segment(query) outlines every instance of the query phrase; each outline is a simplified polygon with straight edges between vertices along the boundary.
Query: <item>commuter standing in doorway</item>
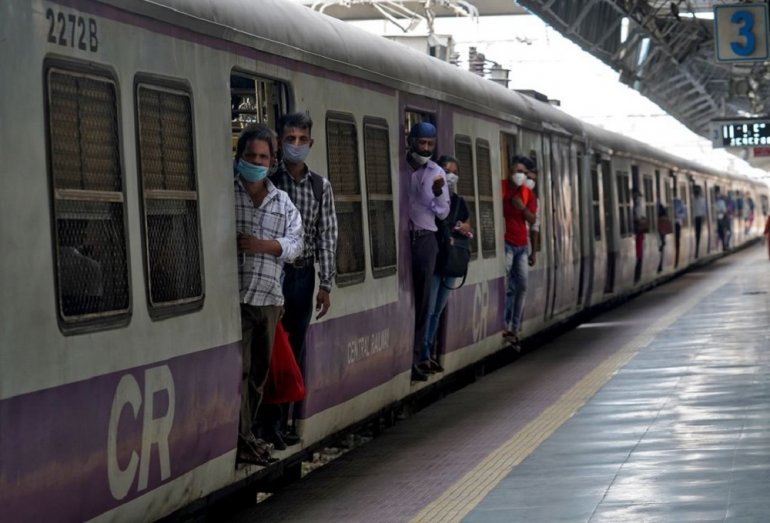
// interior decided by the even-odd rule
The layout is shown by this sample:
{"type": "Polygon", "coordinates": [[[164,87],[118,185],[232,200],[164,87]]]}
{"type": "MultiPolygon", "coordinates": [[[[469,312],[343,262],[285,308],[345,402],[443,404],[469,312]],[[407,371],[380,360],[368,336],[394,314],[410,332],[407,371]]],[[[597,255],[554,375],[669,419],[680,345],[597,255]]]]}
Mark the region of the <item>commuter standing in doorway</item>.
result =
{"type": "MultiPolygon", "coordinates": [[[[286,192],[300,213],[304,229],[304,247],[301,254],[292,262],[285,264],[283,286],[285,312],[281,321],[288,335],[292,350],[304,375],[305,336],[313,313],[313,294],[315,290],[315,264],[319,267],[319,284],[315,300],[316,320],[325,316],[331,306],[330,293],[335,272],[335,264],[338,230],[332,187],[328,180],[310,169],[305,161],[313,144],[312,133],[313,121],[307,113],[299,112],[285,115],[278,122],[278,136],[282,159],[277,171],[271,178],[276,187],[286,192]]],[[[283,406],[280,429],[275,427],[267,428],[266,438],[278,448],[297,443],[299,439],[294,430],[290,434],[287,429],[288,406],[283,406]]]]}
{"type": "Polygon", "coordinates": [[[693,186],[693,195],[694,195],[692,208],[695,228],[695,258],[699,258],[699,250],[701,238],[702,226],[706,216],[706,202],[703,196],[701,186],[693,186]]]}
{"type": "Polygon", "coordinates": [[[520,350],[519,339],[527,285],[528,257],[528,229],[527,224],[532,225],[536,222],[537,204],[534,194],[525,184],[529,174],[535,167],[531,159],[525,156],[515,156],[511,161],[511,170],[509,178],[504,184],[503,197],[503,211],[505,222],[505,260],[507,280],[504,320],[505,324],[503,334],[505,341],[516,350],[520,350]]]}
{"type": "Polygon", "coordinates": [[[426,330],[423,349],[417,369],[424,373],[443,372],[444,368],[440,365],[436,342],[439,320],[447,303],[450,291],[457,286],[461,278],[447,277],[442,274],[442,269],[446,255],[446,246],[452,237],[452,233],[460,234],[469,238],[473,238],[468,207],[465,201],[456,191],[459,178],[459,170],[457,158],[449,155],[445,155],[438,159],[438,165],[445,171],[450,194],[450,211],[446,220],[436,220],[438,229],[436,236],[439,243],[439,253],[431,284],[428,309],[428,326],[426,330]]]}
{"type": "Polygon", "coordinates": [[[267,377],[276,326],[282,312],[284,302],[280,279],[284,263],[293,261],[302,251],[303,231],[300,215],[286,193],[277,189],[266,177],[275,157],[275,133],[265,126],[257,125],[244,129],[237,142],[234,186],[235,194],[239,284],[242,331],[242,356],[243,370],[241,388],[242,398],[237,459],[243,463],[266,465],[273,461],[269,446],[253,434],[257,421],[256,415],[262,398],[263,387],[267,377]]]}
{"type": "Polygon", "coordinates": [[[645,235],[648,230],[648,226],[644,206],[642,202],[641,192],[636,188],[632,188],[632,194],[634,227],[635,239],[636,261],[634,279],[635,283],[640,281],[642,272],[642,266],[643,260],[645,235]]]}
{"type": "Polygon", "coordinates": [[[413,290],[415,303],[415,313],[412,376],[412,381],[427,381],[427,375],[418,368],[427,328],[430,291],[438,251],[436,219],[443,220],[449,215],[450,201],[444,170],[430,159],[435,148],[437,134],[435,126],[427,122],[421,122],[412,126],[408,135],[408,148],[406,160],[406,170],[401,179],[408,183],[409,199],[408,215],[411,246],[413,290]]]}

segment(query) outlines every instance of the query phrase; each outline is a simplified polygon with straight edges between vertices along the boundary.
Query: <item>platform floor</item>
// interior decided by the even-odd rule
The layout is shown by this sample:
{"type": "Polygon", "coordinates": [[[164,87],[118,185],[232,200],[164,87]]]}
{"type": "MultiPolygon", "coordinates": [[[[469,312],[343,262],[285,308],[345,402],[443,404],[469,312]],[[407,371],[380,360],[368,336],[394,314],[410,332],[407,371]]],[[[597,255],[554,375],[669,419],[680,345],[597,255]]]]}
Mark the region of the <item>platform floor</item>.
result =
{"type": "Polygon", "coordinates": [[[381,436],[237,516],[232,521],[354,522],[449,521],[484,522],[770,522],[770,268],[765,247],[756,246],[684,275],[602,315],[423,410],[384,432],[381,436]]]}

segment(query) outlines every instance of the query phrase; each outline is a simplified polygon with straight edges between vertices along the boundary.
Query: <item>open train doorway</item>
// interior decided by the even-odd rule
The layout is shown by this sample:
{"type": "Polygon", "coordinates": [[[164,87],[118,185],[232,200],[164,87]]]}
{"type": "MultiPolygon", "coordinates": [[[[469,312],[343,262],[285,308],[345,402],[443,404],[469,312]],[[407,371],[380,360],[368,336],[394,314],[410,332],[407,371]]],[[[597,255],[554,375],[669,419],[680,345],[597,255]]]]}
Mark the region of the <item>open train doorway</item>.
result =
{"type": "Polygon", "coordinates": [[[606,244],[606,250],[607,256],[605,284],[604,293],[613,293],[614,291],[616,256],[618,249],[616,242],[616,236],[614,228],[612,195],[611,165],[609,159],[602,159],[600,164],[601,170],[604,218],[604,229],[606,244]]]}

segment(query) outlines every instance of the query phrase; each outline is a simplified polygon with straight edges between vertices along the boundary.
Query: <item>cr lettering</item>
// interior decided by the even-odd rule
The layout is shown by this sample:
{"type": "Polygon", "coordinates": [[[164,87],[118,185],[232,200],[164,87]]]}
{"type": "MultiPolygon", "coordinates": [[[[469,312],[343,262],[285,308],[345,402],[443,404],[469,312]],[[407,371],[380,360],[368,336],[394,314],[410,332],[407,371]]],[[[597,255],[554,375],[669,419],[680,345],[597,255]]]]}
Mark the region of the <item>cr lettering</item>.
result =
{"type": "Polygon", "coordinates": [[[128,494],[138,474],[137,492],[147,489],[153,445],[157,445],[157,451],[161,480],[167,479],[171,476],[169,445],[169,435],[173,424],[175,405],[175,394],[173,378],[168,366],[165,365],[144,370],[144,392],[136,379],[132,374],[125,374],[118,383],[113,399],[108,431],[107,454],[108,475],[110,491],[115,499],[120,500],[128,494]],[[122,469],[118,461],[118,439],[121,435],[120,424],[121,413],[128,406],[134,419],[138,421],[141,411],[142,429],[141,447],[132,451],[127,465],[122,469]],[[165,413],[157,417],[154,406],[154,397],[157,392],[165,392],[168,399],[168,406],[165,413]]]}

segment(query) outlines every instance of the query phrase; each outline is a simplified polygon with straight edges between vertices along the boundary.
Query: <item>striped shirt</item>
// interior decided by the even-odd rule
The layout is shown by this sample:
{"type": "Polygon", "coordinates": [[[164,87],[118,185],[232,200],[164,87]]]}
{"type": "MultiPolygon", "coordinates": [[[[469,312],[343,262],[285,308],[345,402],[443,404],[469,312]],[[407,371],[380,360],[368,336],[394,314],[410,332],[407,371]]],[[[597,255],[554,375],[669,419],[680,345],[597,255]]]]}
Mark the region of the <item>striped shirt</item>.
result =
{"type": "Polygon", "coordinates": [[[250,196],[241,183],[240,179],[236,179],[234,184],[236,212],[236,232],[248,234],[262,240],[277,240],[283,250],[279,257],[264,253],[249,254],[238,253],[240,303],[257,306],[274,305],[283,305],[284,301],[281,284],[281,275],[284,263],[293,260],[303,251],[303,228],[300,215],[286,193],[277,189],[269,180],[265,181],[268,192],[259,207],[255,206],[250,196]]]}
{"type": "Polygon", "coordinates": [[[301,181],[297,182],[287,171],[285,165],[281,163],[277,172],[271,178],[277,187],[286,192],[301,214],[304,230],[304,248],[299,258],[307,258],[314,257],[319,263],[319,289],[331,292],[331,283],[336,273],[336,253],[338,234],[338,226],[331,183],[327,179],[322,177],[323,183],[322,200],[320,204],[316,199],[313,189],[310,171],[305,164],[305,174],[301,181]]]}

